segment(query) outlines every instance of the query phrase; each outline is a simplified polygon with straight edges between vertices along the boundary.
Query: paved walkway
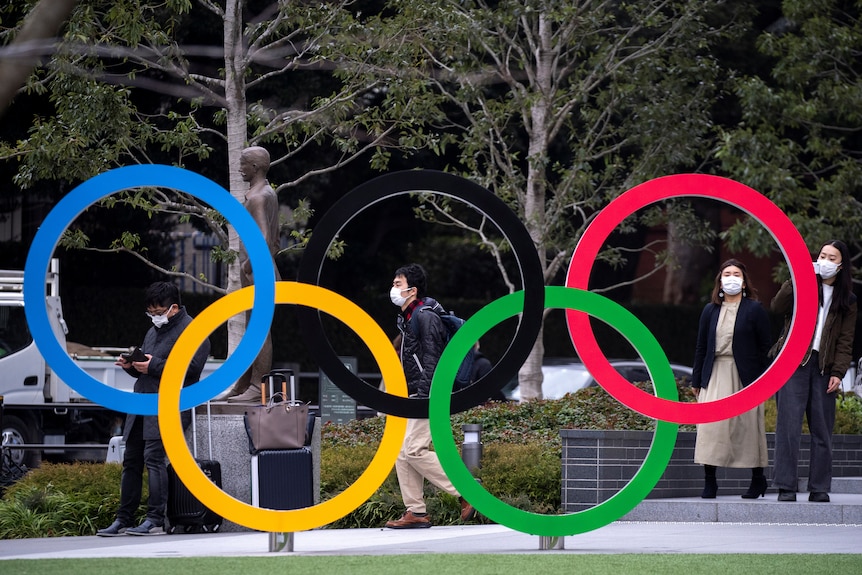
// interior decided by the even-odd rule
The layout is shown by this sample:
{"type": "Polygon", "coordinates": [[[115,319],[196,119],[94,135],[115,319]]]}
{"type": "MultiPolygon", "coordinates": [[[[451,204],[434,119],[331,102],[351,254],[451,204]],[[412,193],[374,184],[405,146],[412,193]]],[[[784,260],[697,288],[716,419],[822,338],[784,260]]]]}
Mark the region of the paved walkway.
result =
{"type": "Polygon", "coordinates": [[[437,527],[415,530],[361,529],[337,530],[322,529],[295,533],[293,551],[270,552],[270,534],[258,532],[103,538],[91,536],[0,541],[0,559],[139,557],[270,556],[280,553],[305,556],[348,555],[391,555],[425,553],[515,554],[534,553],[603,554],[649,553],[698,554],[746,553],[765,554],[809,553],[814,554],[859,553],[862,566],[862,526],[821,524],[659,523],[620,521],[584,534],[564,537],[562,549],[540,550],[540,538],[514,531],[500,525],[476,525],[437,527]]]}
{"type": "Polygon", "coordinates": [[[426,553],[513,554],[540,553],[595,554],[665,553],[678,554],[721,554],[726,553],[787,554],[791,553],[824,554],[847,553],[858,554],[862,574],[862,493],[833,493],[831,504],[809,503],[802,492],[797,503],[778,503],[776,493],[767,493],[766,498],[742,501],[738,496],[720,496],[714,500],[691,498],[645,500],[623,519],[596,530],[562,538],[562,549],[559,540],[521,533],[499,525],[436,526],[429,529],[318,529],[293,534],[293,550],[269,551],[281,547],[273,534],[245,531],[208,534],[102,538],[97,536],[50,538],[0,541],[0,559],[139,557],[270,556],[283,553],[301,556],[352,555],[392,555],[426,553]]]}

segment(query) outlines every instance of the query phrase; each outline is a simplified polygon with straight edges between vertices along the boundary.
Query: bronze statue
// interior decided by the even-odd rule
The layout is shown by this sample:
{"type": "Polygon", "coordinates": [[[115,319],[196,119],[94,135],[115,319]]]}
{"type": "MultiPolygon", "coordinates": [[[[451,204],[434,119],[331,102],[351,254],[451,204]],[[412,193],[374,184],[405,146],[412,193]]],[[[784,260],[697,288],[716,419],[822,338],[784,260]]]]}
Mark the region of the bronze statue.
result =
{"type": "MultiPolygon", "coordinates": [[[[270,156],[266,149],[258,146],[243,149],[240,159],[240,172],[244,181],[249,182],[249,189],[245,196],[244,205],[259,226],[269,247],[275,269],[276,281],[280,280],[280,275],[274,261],[274,257],[279,247],[279,208],[277,195],[265,178],[270,166],[270,156]]],[[[268,333],[264,345],[255,361],[229,392],[227,400],[231,402],[259,402],[261,398],[260,382],[262,377],[271,370],[272,360],[272,335],[268,333]]],[[[245,247],[241,247],[239,257],[241,286],[245,287],[254,284],[253,272],[245,247]]],[[[246,315],[247,320],[251,312],[247,310],[246,315]]]]}

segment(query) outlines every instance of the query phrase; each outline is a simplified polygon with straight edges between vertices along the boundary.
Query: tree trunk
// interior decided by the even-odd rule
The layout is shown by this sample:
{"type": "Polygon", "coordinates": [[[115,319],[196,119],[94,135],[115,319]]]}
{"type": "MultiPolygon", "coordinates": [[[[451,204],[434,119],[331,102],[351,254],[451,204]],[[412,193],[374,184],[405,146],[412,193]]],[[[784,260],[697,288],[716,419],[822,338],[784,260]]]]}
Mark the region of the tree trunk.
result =
{"type": "MultiPolygon", "coordinates": [[[[547,156],[549,98],[552,94],[553,55],[550,49],[552,30],[540,15],[539,31],[540,45],[535,55],[536,61],[536,81],[540,96],[529,106],[529,124],[526,128],[528,133],[529,141],[527,184],[524,209],[525,225],[532,239],[540,261],[543,274],[547,274],[547,260],[543,243],[543,233],[545,222],[545,196],[547,189],[547,182],[545,176],[545,166],[541,159],[547,156]]],[[[522,402],[543,398],[542,389],[543,375],[541,370],[544,353],[542,333],[541,329],[539,335],[526,361],[519,371],[519,382],[522,402]]]]}
{"type": "Polygon", "coordinates": [[[542,365],[544,356],[543,333],[543,326],[535,343],[527,359],[519,370],[518,375],[520,390],[520,401],[523,402],[542,399],[543,395],[542,389],[543,379],[542,365]]]}
{"type": "MultiPolygon", "coordinates": [[[[672,264],[668,266],[663,293],[663,303],[677,305],[694,305],[700,303],[701,283],[704,277],[709,277],[716,272],[719,264],[717,260],[719,255],[716,249],[711,252],[704,248],[696,245],[675,233],[676,225],[672,220],[668,224],[667,235],[668,249],[672,255],[672,264]]],[[[717,207],[709,205],[701,205],[696,207],[696,213],[713,229],[718,229],[719,211],[717,207]]]]}
{"type": "MultiPolygon", "coordinates": [[[[239,159],[247,141],[246,96],[244,73],[244,49],[242,39],[242,0],[228,0],[225,7],[224,28],[225,70],[225,95],[227,103],[227,118],[226,123],[230,194],[243,203],[247,187],[239,172],[239,159]]],[[[245,314],[239,314],[230,318],[227,323],[228,345],[228,354],[232,353],[245,333],[246,319],[245,314]]],[[[229,294],[241,288],[239,266],[238,261],[228,266],[227,290],[229,294]]],[[[239,254],[240,240],[233,226],[229,226],[229,248],[239,254]]]]}

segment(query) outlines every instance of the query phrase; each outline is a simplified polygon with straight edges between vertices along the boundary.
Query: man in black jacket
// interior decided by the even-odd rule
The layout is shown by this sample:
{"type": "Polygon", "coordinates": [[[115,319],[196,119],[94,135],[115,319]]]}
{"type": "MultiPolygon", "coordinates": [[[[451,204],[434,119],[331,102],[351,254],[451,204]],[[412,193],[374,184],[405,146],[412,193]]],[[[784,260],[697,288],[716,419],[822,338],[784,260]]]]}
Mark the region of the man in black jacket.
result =
{"type": "MultiPolygon", "coordinates": [[[[409,396],[415,398],[425,398],[429,396],[432,378],[447,339],[446,329],[434,308],[440,307],[436,301],[425,297],[426,277],[424,269],[417,264],[410,264],[396,270],[390,294],[391,302],[402,309],[398,319],[398,326],[401,333],[400,355],[407,382],[409,396]]],[[[425,478],[439,488],[459,498],[461,505],[461,520],[469,520],[475,512],[472,506],[463,499],[446,475],[435,452],[430,450],[431,442],[429,419],[409,419],[403,444],[395,465],[403,502],[407,510],[401,518],[387,522],[386,527],[398,529],[431,527],[423,496],[425,478]]]]}
{"type": "MultiPolygon", "coordinates": [[[[121,481],[121,500],[115,521],[108,527],[97,531],[97,536],[140,535],[163,535],[167,497],[167,459],[159,428],[157,416],[141,416],[128,413],[124,427],[125,448],[121,481]],[[149,492],[146,520],[139,526],[133,527],[134,517],[141,500],[143,472],[146,466],[149,492]]],[[[167,359],[182,331],[193,321],[181,304],[177,286],[167,282],[156,282],[148,287],[145,296],[146,312],[153,324],[145,336],[141,349],[146,356],[146,361],[138,361],[122,354],[116,363],[137,380],[133,388],[136,393],[157,393],[167,359]]],[[[201,344],[187,370],[184,386],[198,381],[210,351],[209,339],[201,344]]]]}

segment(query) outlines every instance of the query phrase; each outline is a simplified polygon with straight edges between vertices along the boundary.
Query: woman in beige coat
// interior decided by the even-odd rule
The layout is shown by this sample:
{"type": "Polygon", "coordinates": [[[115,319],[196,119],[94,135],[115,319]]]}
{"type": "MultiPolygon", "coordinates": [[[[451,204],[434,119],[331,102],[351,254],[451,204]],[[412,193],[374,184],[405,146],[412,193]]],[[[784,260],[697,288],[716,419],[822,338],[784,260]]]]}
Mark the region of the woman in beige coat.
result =
{"type": "MultiPolygon", "coordinates": [[[[772,343],[769,318],[767,312],[756,299],[756,292],[751,284],[744,264],[732,258],[722,264],[716,277],[711,302],[706,305],[700,318],[693,370],[692,385],[699,402],[715,401],[731,395],[751,383],[761,375],[768,365],[767,355],[772,343]]],[[[763,470],[768,464],[763,405],[761,405],[737,416],[726,420],[698,425],[695,449],[695,462],[705,466],[705,482],[702,498],[715,498],[717,494],[716,468],[721,467],[752,468],[752,481],[743,498],[756,498],[765,494],[767,485],[763,470]]]]}

